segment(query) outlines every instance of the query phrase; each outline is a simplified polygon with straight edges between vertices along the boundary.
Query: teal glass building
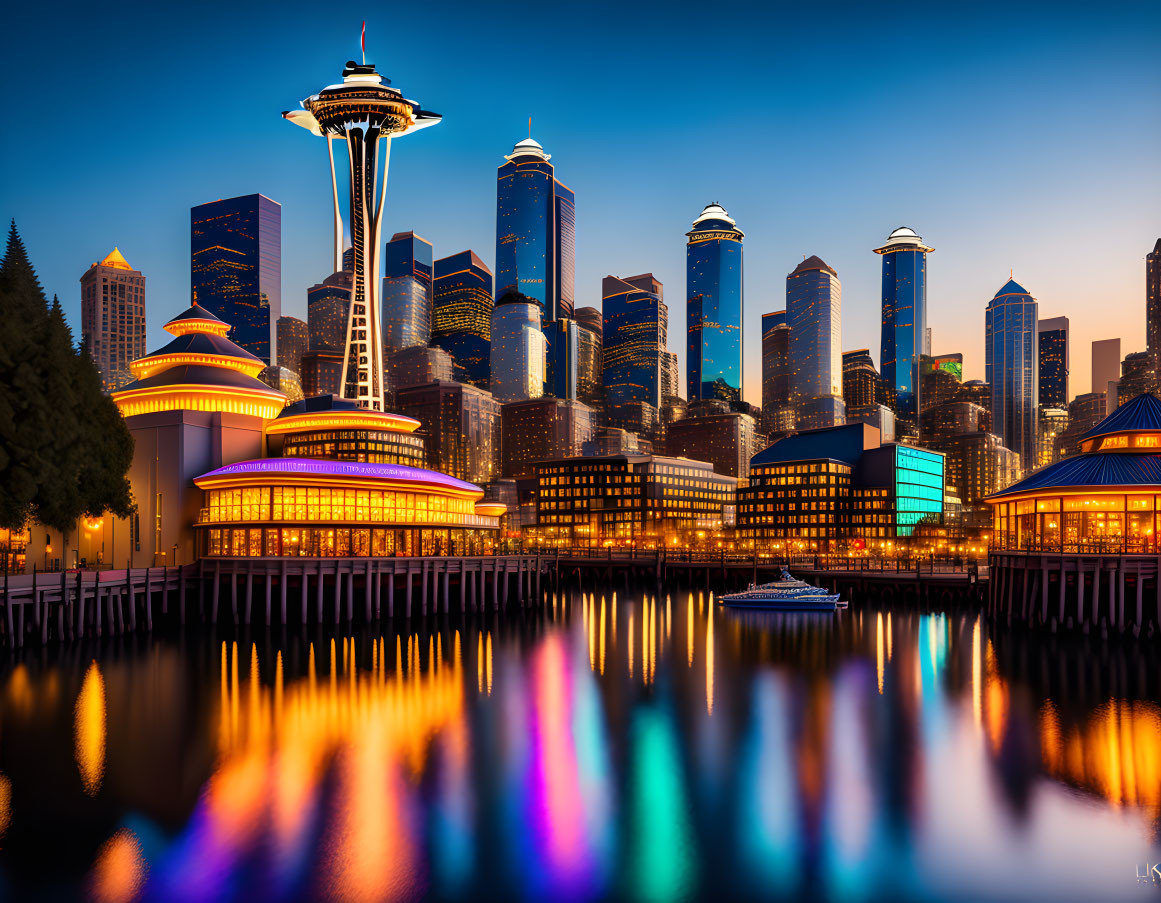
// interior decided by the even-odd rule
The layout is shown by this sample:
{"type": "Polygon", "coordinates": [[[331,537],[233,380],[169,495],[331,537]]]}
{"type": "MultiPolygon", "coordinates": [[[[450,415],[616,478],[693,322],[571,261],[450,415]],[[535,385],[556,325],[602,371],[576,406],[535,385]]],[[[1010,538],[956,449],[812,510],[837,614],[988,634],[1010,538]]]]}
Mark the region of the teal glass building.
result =
{"type": "Polygon", "coordinates": [[[882,293],[880,373],[887,396],[885,400],[900,420],[916,425],[922,407],[920,401],[920,363],[925,351],[925,341],[927,326],[926,255],[935,249],[923,244],[921,238],[909,227],[900,227],[893,231],[884,245],[874,251],[882,256],[882,293]]]}
{"type": "Polygon", "coordinates": [[[281,205],[259,193],[207,203],[191,208],[191,294],[194,301],[231,325],[230,339],[270,365],[276,361],[276,324],[281,314],[281,205]]]}
{"type": "Polygon", "coordinates": [[[1011,278],[988,304],[985,315],[985,378],[991,389],[992,431],[1000,436],[1006,447],[1020,454],[1022,469],[1028,474],[1037,464],[1038,384],[1039,375],[1037,301],[1020,285],[1011,278]]]}
{"type": "Polygon", "coordinates": [[[741,396],[742,347],[741,332],[743,296],[743,233],[721,205],[714,203],[705,207],[687,234],[687,384],[689,401],[716,398],[737,402],[741,396]]]}

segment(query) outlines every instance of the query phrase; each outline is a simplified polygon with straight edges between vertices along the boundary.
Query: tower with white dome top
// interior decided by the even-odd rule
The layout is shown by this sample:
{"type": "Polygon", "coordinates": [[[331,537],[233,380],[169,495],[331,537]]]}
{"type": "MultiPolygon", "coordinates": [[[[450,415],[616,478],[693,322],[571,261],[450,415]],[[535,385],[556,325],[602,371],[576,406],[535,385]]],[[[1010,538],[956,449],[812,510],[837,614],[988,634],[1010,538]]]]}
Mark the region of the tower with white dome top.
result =
{"type": "Polygon", "coordinates": [[[920,360],[925,351],[925,339],[927,324],[926,255],[935,249],[923,244],[921,238],[910,227],[899,227],[892,232],[883,246],[873,250],[882,256],[882,289],[880,373],[887,396],[887,403],[894,411],[904,431],[917,426],[922,407],[920,396],[920,360]]]}
{"type": "Polygon", "coordinates": [[[742,243],[744,234],[722,206],[715,202],[708,205],[694,221],[687,237],[687,381],[689,400],[716,399],[736,401],[741,399],[743,275],[742,243]]]}

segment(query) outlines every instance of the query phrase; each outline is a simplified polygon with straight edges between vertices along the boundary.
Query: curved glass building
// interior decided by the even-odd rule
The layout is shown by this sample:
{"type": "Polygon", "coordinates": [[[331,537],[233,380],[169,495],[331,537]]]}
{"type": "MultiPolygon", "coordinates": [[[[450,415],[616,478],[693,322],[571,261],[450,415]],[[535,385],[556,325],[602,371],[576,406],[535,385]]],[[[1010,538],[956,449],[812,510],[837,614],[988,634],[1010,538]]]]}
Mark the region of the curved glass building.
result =
{"type": "Polygon", "coordinates": [[[926,320],[926,255],[935,249],[924,245],[920,237],[909,227],[899,227],[892,232],[884,246],[873,250],[882,256],[882,293],[880,374],[889,396],[887,402],[901,419],[916,424],[920,409],[920,360],[925,351],[926,320]]]}
{"type": "Polygon", "coordinates": [[[743,295],[743,268],[742,247],[743,233],[720,205],[714,203],[706,206],[687,234],[687,379],[689,400],[719,398],[731,400],[740,400],[742,356],[741,330],[743,295]]]}
{"type": "Polygon", "coordinates": [[[510,294],[498,302],[492,312],[491,327],[492,339],[490,353],[490,390],[495,398],[502,403],[532,399],[543,395],[546,375],[547,340],[542,329],[540,304],[519,294],[510,294]]]}
{"type": "Polygon", "coordinates": [[[987,305],[985,344],[986,380],[991,388],[992,431],[1001,436],[1006,447],[1021,454],[1021,466],[1027,474],[1035,467],[1037,458],[1038,352],[1037,329],[1037,301],[1019,284],[1010,279],[987,305]]]}
{"type": "Polygon", "coordinates": [[[803,260],[786,279],[787,319],[790,327],[789,352],[791,398],[796,414],[797,429],[810,429],[839,426],[845,423],[845,405],[842,392],[841,317],[841,287],[836,271],[815,255],[803,260]]]}

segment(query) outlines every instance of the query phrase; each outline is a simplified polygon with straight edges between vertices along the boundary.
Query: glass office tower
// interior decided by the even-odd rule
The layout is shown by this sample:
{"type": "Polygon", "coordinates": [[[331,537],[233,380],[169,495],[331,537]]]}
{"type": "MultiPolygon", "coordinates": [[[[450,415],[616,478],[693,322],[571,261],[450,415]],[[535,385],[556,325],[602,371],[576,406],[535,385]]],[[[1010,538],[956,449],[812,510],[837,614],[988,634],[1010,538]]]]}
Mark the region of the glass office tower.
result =
{"type": "Polygon", "coordinates": [[[787,319],[790,325],[789,348],[791,394],[798,429],[813,429],[843,425],[846,421],[842,387],[841,322],[841,287],[836,271],[816,256],[811,256],[798,265],[786,278],[787,319]]]}
{"type": "Polygon", "coordinates": [[[1067,409],[1068,401],[1069,350],[1068,345],[1069,325],[1067,316],[1039,320],[1037,329],[1038,337],[1038,361],[1039,373],[1038,404],[1041,409],[1067,409]]]}
{"type": "Polygon", "coordinates": [[[742,359],[741,327],[743,296],[743,264],[742,249],[743,233],[720,205],[714,203],[705,207],[687,234],[687,380],[689,401],[717,398],[733,401],[740,400],[742,359]]]}
{"type": "Polygon", "coordinates": [[[1030,472],[1036,464],[1038,384],[1037,302],[1025,289],[1013,280],[1009,280],[988,304],[986,311],[985,357],[986,379],[991,388],[992,410],[992,431],[1000,435],[1006,447],[1021,455],[1021,466],[1025,472],[1030,472]]]}
{"type": "Polygon", "coordinates": [[[531,138],[518,142],[497,171],[496,299],[515,291],[541,304],[545,322],[572,315],[574,302],[575,220],[575,198],[572,191],[555,179],[551,158],[535,140],[531,138]]]}
{"type": "Polygon", "coordinates": [[[281,314],[281,206],[260,193],[215,201],[191,208],[191,292],[193,300],[233,326],[229,338],[270,365],[276,361],[276,323],[281,314]]]}
{"type": "Polygon", "coordinates": [[[385,355],[413,346],[429,344],[432,328],[433,263],[433,249],[431,243],[411,232],[396,233],[386,245],[384,278],[382,284],[382,324],[383,346],[385,355]]]}
{"type": "Polygon", "coordinates": [[[794,429],[795,421],[793,407],[791,403],[791,376],[789,351],[790,331],[786,310],[763,314],[761,322],[762,334],[762,429],[767,435],[783,434],[794,429]]]}
{"type": "Polygon", "coordinates": [[[498,300],[492,311],[491,329],[492,339],[490,353],[490,390],[496,399],[503,403],[533,399],[543,395],[546,378],[547,341],[542,326],[540,304],[517,294],[509,293],[498,300]]]}
{"type": "Polygon", "coordinates": [[[603,310],[603,382],[607,417],[611,426],[629,429],[641,420],[634,406],[645,403],[658,410],[662,402],[661,377],[662,353],[666,350],[668,310],[663,300],[663,285],[649,273],[624,279],[606,275],[602,282],[603,310]]]}
{"type": "Polygon", "coordinates": [[[1146,337],[1147,349],[1161,365],[1161,239],[1159,237],[1152,252],[1146,255],[1146,337]]]}
{"type": "Polygon", "coordinates": [[[487,389],[490,370],[491,320],[493,305],[493,279],[491,271],[474,252],[468,250],[435,261],[434,268],[432,342],[453,355],[460,380],[487,389]]]}
{"type": "Polygon", "coordinates": [[[874,250],[882,256],[882,303],[880,372],[888,397],[885,401],[901,420],[916,425],[920,409],[920,360],[924,353],[927,332],[926,255],[935,249],[924,245],[920,237],[909,227],[899,227],[890,234],[885,245],[874,250]]]}

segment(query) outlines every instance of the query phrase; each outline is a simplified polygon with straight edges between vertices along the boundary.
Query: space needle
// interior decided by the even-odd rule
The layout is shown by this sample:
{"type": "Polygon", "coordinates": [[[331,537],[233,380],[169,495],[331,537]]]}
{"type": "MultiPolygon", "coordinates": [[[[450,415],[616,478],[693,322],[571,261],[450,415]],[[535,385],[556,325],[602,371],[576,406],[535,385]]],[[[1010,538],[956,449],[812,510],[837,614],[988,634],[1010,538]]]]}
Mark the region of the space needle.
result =
{"type": "Polygon", "coordinates": [[[365,60],[361,65],[349,60],[342,72],[343,82],[326,88],[300,102],[302,109],[282,113],[283,117],[326,139],[331,172],[334,209],[334,271],[342,270],[343,227],[334,159],[333,141],[345,141],[349,157],[350,231],[354,254],[353,290],[348,323],[346,351],[342,378],[343,396],[376,411],[383,411],[384,378],[380,307],[381,228],[392,139],[440,122],[441,116],[421,109],[418,103],[407,99],[365,60]],[[380,144],[384,150],[380,177],[380,144]]]}

